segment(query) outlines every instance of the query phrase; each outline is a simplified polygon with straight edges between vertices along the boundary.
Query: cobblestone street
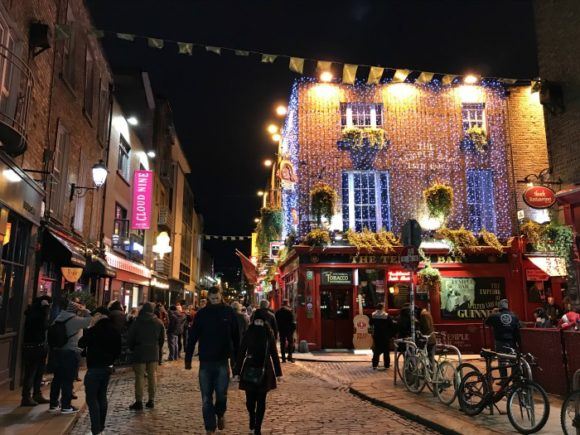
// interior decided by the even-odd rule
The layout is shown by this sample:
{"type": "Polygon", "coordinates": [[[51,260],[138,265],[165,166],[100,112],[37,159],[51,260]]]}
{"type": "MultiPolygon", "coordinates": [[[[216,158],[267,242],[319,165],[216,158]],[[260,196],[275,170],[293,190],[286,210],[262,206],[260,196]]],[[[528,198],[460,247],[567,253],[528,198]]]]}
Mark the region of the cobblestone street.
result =
{"type": "MultiPolygon", "coordinates": [[[[435,433],[430,430],[392,412],[363,401],[345,391],[345,386],[349,378],[363,376],[365,372],[373,376],[380,376],[367,370],[364,363],[351,365],[339,364],[300,363],[299,365],[287,364],[283,366],[284,380],[279,387],[269,395],[263,433],[268,434],[400,434],[435,433]],[[315,373],[329,371],[336,381],[330,383],[318,377],[315,373]],[[345,374],[341,375],[339,371],[345,369],[345,374]]],[[[147,433],[166,434],[188,433],[205,434],[201,416],[201,402],[197,378],[197,362],[191,372],[185,371],[180,362],[165,364],[159,372],[158,396],[155,410],[136,413],[127,410],[133,399],[133,372],[121,374],[112,379],[109,390],[110,398],[106,433],[125,434],[147,433]]],[[[237,384],[232,384],[228,397],[227,427],[223,434],[247,434],[247,418],[243,392],[237,389],[237,384]]],[[[73,435],[83,435],[90,432],[89,414],[85,411],[80,417],[72,432],[73,435]]]]}

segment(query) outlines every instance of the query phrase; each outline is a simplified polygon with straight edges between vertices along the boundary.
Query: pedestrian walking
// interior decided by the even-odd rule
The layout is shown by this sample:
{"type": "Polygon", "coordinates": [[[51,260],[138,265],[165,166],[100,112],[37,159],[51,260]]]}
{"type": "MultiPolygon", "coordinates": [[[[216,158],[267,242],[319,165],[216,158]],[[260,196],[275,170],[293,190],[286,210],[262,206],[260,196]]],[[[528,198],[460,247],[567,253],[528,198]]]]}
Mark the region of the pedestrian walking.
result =
{"type": "Polygon", "coordinates": [[[121,304],[118,300],[115,300],[110,303],[108,308],[110,313],[109,316],[114,326],[122,336],[126,331],[127,325],[127,318],[124,310],[121,304]]]}
{"type": "Polygon", "coordinates": [[[199,381],[202,398],[202,410],[205,428],[208,434],[215,434],[216,427],[222,431],[225,427],[225,414],[227,407],[227,391],[229,383],[229,373],[228,362],[230,358],[236,359],[239,346],[239,338],[238,323],[233,309],[222,302],[222,295],[219,287],[211,287],[208,291],[208,305],[197,312],[191,329],[185,357],[185,369],[191,370],[193,353],[196,344],[199,340],[198,350],[200,363],[199,374],[199,381]]]}
{"type": "Polygon", "coordinates": [[[238,302],[232,302],[232,309],[234,310],[238,323],[238,327],[240,339],[240,343],[249,326],[249,320],[242,312],[242,305],[238,302]]]}
{"type": "Polygon", "coordinates": [[[79,410],[71,404],[73,397],[73,383],[77,373],[81,350],[78,345],[79,340],[82,334],[82,330],[90,325],[91,319],[90,312],[81,304],[71,301],[63,300],[61,304],[62,310],[47,331],[47,339],[53,355],[52,364],[54,375],[50,391],[50,402],[49,413],[75,414],[79,410]]]}
{"type": "Polygon", "coordinates": [[[246,405],[249,417],[249,428],[256,435],[260,435],[266,407],[267,393],[277,387],[276,379],[282,376],[281,366],[276,347],[276,341],[272,330],[263,311],[257,311],[242,342],[233,375],[239,376],[239,388],[245,391],[246,397],[246,405]]]}
{"type": "Polygon", "coordinates": [[[372,348],[373,353],[372,362],[373,371],[377,369],[379,364],[381,355],[383,356],[385,370],[390,367],[390,343],[391,339],[395,334],[395,326],[392,317],[385,311],[383,302],[376,305],[376,309],[372,314],[369,323],[372,328],[373,345],[372,348]]]}
{"type": "MultiPolygon", "coordinates": [[[[169,321],[168,316],[168,314],[162,302],[157,302],[155,306],[154,313],[158,319],[160,319],[165,329],[167,329],[169,321]]],[[[163,346],[159,346],[159,359],[158,364],[161,365],[163,364],[163,346]]]]}
{"type": "Polygon", "coordinates": [[[41,391],[42,377],[44,373],[48,351],[47,336],[47,331],[49,324],[50,305],[51,299],[49,296],[42,296],[34,299],[30,307],[24,312],[26,317],[23,336],[22,356],[23,362],[23,381],[21,406],[34,406],[49,403],[48,399],[44,398],[41,391]]]}
{"type": "Polygon", "coordinates": [[[279,333],[280,347],[282,363],[286,362],[286,352],[288,353],[288,362],[295,362],[292,356],[294,349],[294,333],[296,329],[296,322],[294,314],[290,307],[288,299],[283,299],[281,308],[276,312],[275,317],[279,333]]]}
{"type": "Polygon", "coordinates": [[[254,311],[251,318],[252,322],[257,312],[262,313],[262,317],[267,321],[273,332],[276,339],[278,339],[278,328],[275,316],[273,312],[269,308],[270,304],[268,300],[262,299],[259,304],[259,308],[254,311]]]}
{"type": "Polygon", "coordinates": [[[147,376],[148,392],[148,400],[146,404],[146,408],[154,408],[154,403],[156,388],[156,371],[159,359],[159,348],[164,344],[165,330],[162,323],[153,313],[153,305],[150,303],[145,303],[141,309],[137,318],[133,323],[128,333],[128,346],[132,350],[133,368],[135,375],[135,401],[129,409],[138,411],[143,409],[143,390],[145,378],[145,373],[147,376]]]}
{"type": "MultiPolygon", "coordinates": [[[[501,299],[498,306],[498,311],[493,313],[485,319],[485,325],[490,326],[493,330],[496,352],[507,353],[511,353],[511,349],[518,347],[521,341],[520,334],[520,326],[518,317],[514,313],[509,310],[509,304],[507,299],[501,299]]],[[[499,368],[501,378],[505,378],[501,382],[507,378],[507,368],[499,368]]],[[[506,364],[500,360],[500,367],[506,364]]]]}
{"type": "Polygon", "coordinates": [[[110,377],[113,371],[113,364],[121,352],[121,336],[109,317],[109,309],[102,307],[96,310],[94,314],[91,327],[85,330],[83,336],[79,341],[79,347],[85,349],[87,365],[87,371],[84,379],[86,402],[88,407],[91,424],[91,431],[93,435],[99,434],[104,431],[108,407],[107,393],[110,377]]]}
{"type": "Polygon", "coordinates": [[[172,361],[177,360],[178,348],[178,335],[177,331],[178,325],[178,318],[176,306],[172,305],[169,310],[168,315],[167,340],[167,342],[169,353],[168,361],[172,361]]]}
{"type": "Polygon", "coordinates": [[[184,336],[186,327],[187,319],[186,315],[183,311],[182,304],[177,304],[176,307],[177,325],[176,323],[177,344],[176,359],[181,358],[181,352],[183,348],[184,350],[185,345],[183,341],[184,336]]]}

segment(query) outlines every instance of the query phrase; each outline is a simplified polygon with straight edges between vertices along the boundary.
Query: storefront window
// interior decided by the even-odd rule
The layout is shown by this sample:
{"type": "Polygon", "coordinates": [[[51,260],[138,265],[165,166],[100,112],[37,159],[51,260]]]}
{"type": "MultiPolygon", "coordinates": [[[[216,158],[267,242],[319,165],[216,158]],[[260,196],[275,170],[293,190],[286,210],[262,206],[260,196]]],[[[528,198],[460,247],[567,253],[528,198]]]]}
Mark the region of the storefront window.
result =
{"type": "Polygon", "coordinates": [[[362,296],[363,308],[370,308],[374,309],[378,303],[385,303],[385,271],[381,269],[359,269],[358,273],[359,275],[358,295],[362,296]]]}

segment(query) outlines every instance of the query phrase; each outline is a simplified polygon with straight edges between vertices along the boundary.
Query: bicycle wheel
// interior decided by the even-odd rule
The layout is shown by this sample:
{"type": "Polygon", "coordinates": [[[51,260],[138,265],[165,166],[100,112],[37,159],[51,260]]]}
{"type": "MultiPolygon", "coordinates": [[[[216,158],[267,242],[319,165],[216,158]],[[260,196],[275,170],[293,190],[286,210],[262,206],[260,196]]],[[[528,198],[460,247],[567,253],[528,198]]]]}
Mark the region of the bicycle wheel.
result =
{"type": "Polygon", "coordinates": [[[434,381],[435,392],[439,400],[446,405],[450,405],[455,400],[457,393],[457,389],[459,385],[460,381],[459,375],[454,366],[448,361],[444,361],[438,365],[434,381]]]}
{"type": "Polygon", "coordinates": [[[534,433],[542,429],[548,420],[550,408],[547,395],[543,388],[538,384],[532,381],[526,381],[516,386],[507,397],[507,412],[509,420],[513,427],[521,433],[526,434],[534,433]]]}
{"type": "Polygon", "coordinates": [[[561,411],[561,423],[562,429],[565,435],[580,435],[580,390],[576,390],[569,395],[564,402],[561,411]]]}
{"type": "Polygon", "coordinates": [[[468,373],[462,378],[457,393],[458,400],[460,407],[467,415],[474,416],[482,412],[486,403],[486,398],[490,394],[491,389],[484,375],[479,370],[475,370],[468,373]]]}
{"type": "Polygon", "coordinates": [[[460,380],[468,373],[472,371],[480,371],[478,367],[477,368],[474,364],[468,363],[461,363],[456,367],[456,371],[458,372],[460,380]]]}
{"type": "Polygon", "coordinates": [[[403,371],[404,367],[405,355],[404,353],[398,353],[397,356],[395,363],[395,370],[397,371],[397,375],[399,379],[403,380],[403,371]]]}
{"type": "Polygon", "coordinates": [[[409,391],[417,394],[421,392],[425,386],[425,367],[421,360],[414,356],[412,356],[405,359],[404,367],[403,372],[403,381],[406,387],[409,391]]]}

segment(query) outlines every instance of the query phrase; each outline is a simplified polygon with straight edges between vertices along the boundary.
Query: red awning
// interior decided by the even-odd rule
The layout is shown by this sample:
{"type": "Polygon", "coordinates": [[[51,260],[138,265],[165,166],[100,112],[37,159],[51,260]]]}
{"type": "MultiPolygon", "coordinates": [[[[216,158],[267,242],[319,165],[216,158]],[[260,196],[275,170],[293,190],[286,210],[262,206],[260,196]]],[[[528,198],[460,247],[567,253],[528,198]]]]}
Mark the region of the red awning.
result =
{"type": "Polygon", "coordinates": [[[567,272],[566,263],[565,259],[561,257],[527,257],[535,266],[546,274],[551,277],[560,277],[567,276],[567,272]]]}

